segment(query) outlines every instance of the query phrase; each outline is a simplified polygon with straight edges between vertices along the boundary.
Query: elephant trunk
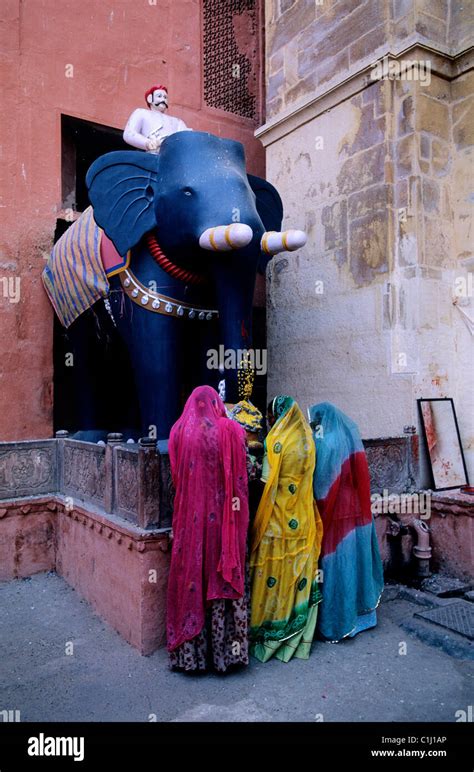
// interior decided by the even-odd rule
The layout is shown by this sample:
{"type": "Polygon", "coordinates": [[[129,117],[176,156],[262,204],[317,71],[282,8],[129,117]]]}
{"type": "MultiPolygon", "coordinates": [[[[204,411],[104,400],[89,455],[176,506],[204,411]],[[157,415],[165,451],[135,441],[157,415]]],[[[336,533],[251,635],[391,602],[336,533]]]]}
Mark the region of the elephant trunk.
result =
{"type": "Polygon", "coordinates": [[[219,310],[220,334],[220,362],[224,369],[224,376],[226,384],[226,401],[235,402],[239,401],[238,384],[239,367],[245,358],[247,351],[252,348],[252,305],[255,282],[256,268],[253,260],[251,266],[246,260],[238,264],[219,261],[215,268],[215,275],[217,297],[219,310]]]}

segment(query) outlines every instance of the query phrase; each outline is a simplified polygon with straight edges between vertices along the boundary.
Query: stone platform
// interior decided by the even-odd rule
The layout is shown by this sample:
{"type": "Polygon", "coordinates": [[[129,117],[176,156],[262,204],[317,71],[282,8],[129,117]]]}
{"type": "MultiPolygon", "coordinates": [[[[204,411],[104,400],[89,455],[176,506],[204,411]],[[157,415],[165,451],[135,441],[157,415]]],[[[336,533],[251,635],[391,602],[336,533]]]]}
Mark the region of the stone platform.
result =
{"type": "MultiPolygon", "coordinates": [[[[170,557],[169,540],[172,518],[173,493],[167,449],[159,442],[160,448],[111,442],[105,446],[64,438],[0,444],[0,581],[27,577],[40,572],[55,570],[121,635],[143,654],[149,654],[164,644],[167,577],[170,557]]],[[[433,554],[431,567],[465,580],[472,578],[474,508],[472,498],[451,491],[432,494],[429,524],[433,554]]],[[[417,436],[364,440],[370,469],[372,492],[402,493],[416,491],[418,447],[417,436]]],[[[376,515],[375,521],[384,567],[389,575],[401,568],[413,573],[413,548],[415,535],[409,525],[416,514],[398,513],[376,515]],[[396,545],[390,534],[390,523],[394,519],[406,528],[396,545]]]]}
{"type": "Polygon", "coordinates": [[[124,445],[101,446],[72,440],[54,440],[0,444],[0,536],[0,580],[27,577],[42,571],[55,570],[108,622],[131,644],[143,654],[149,654],[164,643],[167,575],[169,567],[169,540],[172,506],[172,495],[168,456],[152,448],[124,445]]]}

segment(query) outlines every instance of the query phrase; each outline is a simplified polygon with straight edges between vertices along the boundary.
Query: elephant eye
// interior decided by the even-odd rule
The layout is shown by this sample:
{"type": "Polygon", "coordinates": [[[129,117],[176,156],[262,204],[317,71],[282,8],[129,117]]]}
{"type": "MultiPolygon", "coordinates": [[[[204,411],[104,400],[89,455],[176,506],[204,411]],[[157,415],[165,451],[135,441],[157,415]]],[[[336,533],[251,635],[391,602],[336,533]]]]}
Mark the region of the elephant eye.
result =
{"type": "Polygon", "coordinates": [[[185,195],[190,196],[192,195],[194,191],[191,188],[187,187],[182,189],[185,195]]]}

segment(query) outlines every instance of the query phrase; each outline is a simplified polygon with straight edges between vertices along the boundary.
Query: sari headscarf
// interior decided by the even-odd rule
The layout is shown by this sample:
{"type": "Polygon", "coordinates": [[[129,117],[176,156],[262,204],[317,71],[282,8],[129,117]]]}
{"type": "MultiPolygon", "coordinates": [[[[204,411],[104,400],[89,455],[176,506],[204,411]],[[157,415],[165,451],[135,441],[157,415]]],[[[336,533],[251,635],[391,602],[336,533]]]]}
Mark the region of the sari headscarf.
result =
{"type": "Polygon", "coordinates": [[[340,410],[330,403],[324,402],[313,406],[309,410],[310,422],[316,447],[317,461],[314,477],[314,493],[323,522],[324,531],[320,563],[323,574],[323,602],[318,619],[318,629],[322,636],[331,641],[336,641],[375,624],[375,613],[368,619],[378,604],[383,587],[383,571],[371,509],[369,470],[363,444],[356,424],[340,410]]]}
{"type": "Polygon", "coordinates": [[[216,391],[207,385],[195,389],[187,400],[182,416],[172,427],[169,443],[169,452],[173,482],[176,490],[173,518],[173,546],[168,588],[167,621],[168,650],[172,651],[186,641],[193,639],[204,628],[206,607],[215,599],[237,599],[244,594],[246,537],[248,526],[248,488],[246,466],[245,430],[236,423],[226,417],[225,408],[216,391]]]}
{"type": "Polygon", "coordinates": [[[315,461],[315,451],[310,429],[297,403],[289,396],[274,399],[272,410],[277,420],[266,438],[268,461],[268,477],[253,525],[250,563],[251,569],[251,627],[252,653],[264,662],[274,653],[280,659],[287,661],[293,655],[307,658],[317,617],[312,617],[312,632],[308,628],[311,610],[319,601],[317,573],[322,531],[321,519],[314,501],[312,484],[315,461]]]}
{"type": "Polygon", "coordinates": [[[281,395],[275,397],[272,402],[272,413],[276,420],[277,420],[285,415],[293,404],[296,404],[293,398],[289,396],[285,395],[281,395]]]}

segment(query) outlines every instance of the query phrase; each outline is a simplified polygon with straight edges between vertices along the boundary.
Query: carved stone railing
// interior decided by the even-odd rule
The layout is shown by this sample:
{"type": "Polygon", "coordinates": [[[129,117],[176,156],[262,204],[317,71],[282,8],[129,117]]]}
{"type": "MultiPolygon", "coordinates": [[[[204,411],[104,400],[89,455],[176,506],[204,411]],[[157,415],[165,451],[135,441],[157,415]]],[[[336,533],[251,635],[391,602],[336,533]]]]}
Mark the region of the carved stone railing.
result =
{"type": "Polygon", "coordinates": [[[46,494],[59,490],[58,465],[57,457],[58,445],[57,440],[40,440],[5,443],[0,443],[0,500],[46,494]]]}
{"type": "Polygon", "coordinates": [[[47,440],[0,443],[0,500],[6,500],[58,493],[75,501],[91,505],[103,512],[117,515],[142,528],[166,528],[171,526],[173,492],[166,443],[160,443],[160,451],[152,441],[145,444],[122,444],[113,436],[106,446],[66,438],[65,433],[58,433],[58,438],[47,440]]]}
{"type": "Polygon", "coordinates": [[[67,496],[92,504],[101,509],[107,510],[106,504],[109,481],[106,474],[106,447],[86,442],[71,440],[58,440],[58,453],[60,464],[60,479],[59,492],[67,496]]]}
{"type": "MultiPolygon", "coordinates": [[[[57,493],[91,505],[107,513],[115,514],[143,528],[157,527],[164,528],[171,526],[173,489],[166,443],[155,443],[147,439],[140,444],[122,444],[116,435],[110,435],[106,446],[71,439],[59,431],[56,439],[0,443],[0,500],[57,493]]],[[[386,490],[390,493],[410,492],[418,488],[418,435],[408,434],[400,437],[363,440],[370,471],[372,493],[380,493],[386,490]]]]}

